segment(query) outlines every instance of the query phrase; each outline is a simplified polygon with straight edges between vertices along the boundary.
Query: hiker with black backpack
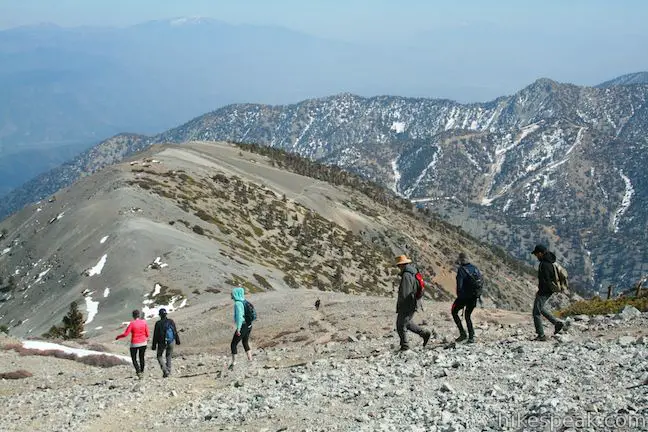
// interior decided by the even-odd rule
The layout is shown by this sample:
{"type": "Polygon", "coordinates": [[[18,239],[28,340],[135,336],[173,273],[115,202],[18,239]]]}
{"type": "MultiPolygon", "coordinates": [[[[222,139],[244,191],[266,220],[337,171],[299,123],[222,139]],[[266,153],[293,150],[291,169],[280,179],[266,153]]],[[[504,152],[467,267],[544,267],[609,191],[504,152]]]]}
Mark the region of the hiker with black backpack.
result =
{"type": "Polygon", "coordinates": [[[167,313],[166,309],[162,308],[159,311],[160,320],[156,322],[154,329],[154,333],[152,345],[152,350],[157,350],[157,359],[163,373],[163,378],[167,378],[171,373],[173,348],[173,344],[180,345],[179,335],[178,334],[175,323],[172,319],[167,318],[167,313]],[[166,354],[164,359],[162,356],[166,354]]]}
{"type": "Polygon", "coordinates": [[[559,292],[567,288],[567,274],[563,267],[556,263],[556,257],[554,253],[549,251],[544,245],[538,244],[531,253],[539,260],[538,275],[538,290],[535,298],[532,315],[537,336],[534,340],[539,341],[546,341],[542,320],[542,315],[554,325],[554,334],[558,334],[564,328],[564,322],[554,317],[546,307],[547,302],[552,294],[559,292]]]}
{"type": "Polygon", "coordinates": [[[470,263],[468,256],[464,252],[460,253],[457,261],[458,267],[456,279],[456,285],[457,297],[451,308],[451,312],[455,323],[459,330],[460,334],[456,341],[457,343],[467,339],[467,343],[474,343],[474,330],[471,315],[477,304],[478,299],[480,299],[483,288],[483,278],[481,273],[477,267],[470,263]],[[464,315],[468,332],[467,336],[458,313],[465,308],[464,315]]]}
{"type": "Polygon", "coordinates": [[[400,339],[400,351],[407,351],[409,348],[406,331],[407,330],[417,334],[423,339],[423,346],[426,346],[431,336],[431,332],[420,327],[413,322],[413,317],[418,307],[419,301],[423,295],[424,283],[421,274],[406,255],[397,256],[396,264],[400,271],[400,280],[396,310],[397,314],[396,328],[400,339]]]}
{"type": "Polygon", "coordinates": [[[244,288],[237,287],[232,289],[231,297],[234,301],[234,312],[235,332],[231,344],[232,361],[228,369],[231,370],[234,368],[237,352],[237,347],[241,340],[249,362],[252,360],[252,353],[249,344],[249,339],[252,328],[252,323],[256,318],[256,313],[253,305],[245,299],[244,292],[244,288]]]}

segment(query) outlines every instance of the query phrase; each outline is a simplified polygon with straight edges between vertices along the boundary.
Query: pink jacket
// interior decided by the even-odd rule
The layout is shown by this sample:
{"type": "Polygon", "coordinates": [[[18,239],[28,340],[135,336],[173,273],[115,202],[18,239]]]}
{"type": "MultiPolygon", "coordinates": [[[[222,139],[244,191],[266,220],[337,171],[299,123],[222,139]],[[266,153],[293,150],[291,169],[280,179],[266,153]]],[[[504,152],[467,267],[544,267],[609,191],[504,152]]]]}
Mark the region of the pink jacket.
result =
{"type": "Polygon", "coordinates": [[[131,332],[131,344],[143,344],[147,343],[149,335],[149,329],[146,321],[142,319],[137,319],[130,322],[128,326],[123,333],[117,336],[116,339],[120,339],[125,337],[131,332]]]}

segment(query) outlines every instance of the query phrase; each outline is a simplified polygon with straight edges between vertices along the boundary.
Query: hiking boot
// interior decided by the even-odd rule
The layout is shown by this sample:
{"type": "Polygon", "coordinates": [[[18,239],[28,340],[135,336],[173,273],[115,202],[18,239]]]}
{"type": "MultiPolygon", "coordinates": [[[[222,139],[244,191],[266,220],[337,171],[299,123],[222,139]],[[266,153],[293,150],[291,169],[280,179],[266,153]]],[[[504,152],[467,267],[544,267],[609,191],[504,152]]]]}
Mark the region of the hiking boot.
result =
{"type": "Polygon", "coordinates": [[[455,342],[461,342],[467,339],[467,338],[466,334],[462,334],[457,338],[456,337],[455,342]]]}
{"type": "Polygon", "coordinates": [[[163,378],[167,378],[169,377],[169,373],[167,372],[163,372],[163,378]]]}
{"type": "Polygon", "coordinates": [[[555,326],[554,334],[558,334],[565,326],[565,325],[563,322],[559,321],[555,326]]]}
{"type": "Polygon", "coordinates": [[[399,350],[399,352],[404,352],[409,350],[410,349],[409,346],[401,346],[399,350]]]}
{"type": "Polygon", "coordinates": [[[138,372],[136,373],[137,377],[137,378],[141,380],[143,377],[143,372],[138,372]]]}
{"type": "Polygon", "coordinates": [[[466,343],[470,344],[474,344],[475,342],[474,337],[469,337],[466,342],[466,343]]]}
{"type": "Polygon", "coordinates": [[[542,342],[547,341],[547,337],[544,335],[539,335],[535,338],[531,340],[535,341],[539,341],[542,342]]]}
{"type": "Polygon", "coordinates": [[[425,347],[428,343],[431,336],[431,332],[429,330],[423,337],[423,347],[425,347]]]}
{"type": "Polygon", "coordinates": [[[228,366],[228,370],[232,371],[234,368],[234,363],[232,363],[228,366]]]}

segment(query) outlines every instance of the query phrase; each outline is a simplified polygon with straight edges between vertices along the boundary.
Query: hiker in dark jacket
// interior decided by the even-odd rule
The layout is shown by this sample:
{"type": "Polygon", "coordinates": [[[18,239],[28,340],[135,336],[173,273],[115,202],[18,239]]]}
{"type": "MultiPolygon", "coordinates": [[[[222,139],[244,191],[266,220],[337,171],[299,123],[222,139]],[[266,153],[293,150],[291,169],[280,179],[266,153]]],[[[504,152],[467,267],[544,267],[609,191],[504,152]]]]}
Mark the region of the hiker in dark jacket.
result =
{"type": "Polygon", "coordinates": [[[245,321],[245,292],[243,287],[237,287],[232,289],[231,297],[234,302],[234,312],[235,332],[231,344],[232,361],[228,368],[230,371],[234,368],[238,345],[241,340],[249,362],[252,360],[252,353],[249,344],[249,339],[252,328],[252,324],[245,321]]]}
{"type": "Polygon", "coordinates": [[[167,312],[163,307],[159,311],[160,320],[155,323],[152,347],[153,351],[157,349],[157,359],[163,373],[163,378],[167,378],[171,374],[173,347],[173,342],[178,345],[180,345],[179,335],[178,334],[175,323],[172,319],[167,318],[167,312]],[[168,340],[170,335],[167,334],[167,328],[169,328],[173,335],[173,340],[168,340]],[[163,359],[163,355],[166,351],[165,359],[163,359]]]}
{"type": "Polygon", "coordinates": [[[544,245],[538,244],[531,253],[539,260],[538,275],[538,291],[535,298],[532,315],[537,336],[534,340],[541,341],[546,341],[547,339],[545,335],[542,320],[542,315],[554,325],[554,334],[558,334],[564,327],[564,323],[552,315],[546,307],[546,303],[553,293],[552,288],[552,283],[556,278],[556,273],[553,265],[556,261],[555,254],[547,250],[544,245]]]}
{"type": "Polygon", "coordinates": [[[413,322],[413,317],[417,309],[417,304],[416,293],[418,286],[418,282],[415,277],[417,270],[410,259],[406,255],[397,256],[397,265],[399,267],[401,279],[399,288],[396,311],[397,315],[396,327],[400,340],[400,350],[405,351],[409,349],[406,332],[408,330],[419,335],[423,340],[423,346],[426,346],[431,336],[431,332],[423,329],[413,322]]]}
{"type": "Polygon", "coordinates": [[[474,343],[474,330],[471,315],[477,304],[478,299],[478,295],[471,290],[471,278],[476,277],[480,275],[479,270],[474,265],[470,263],[466,253],[460,253],[457,261],[458,267],[456,279],[456,285],[457,297],[452,305],[451,310],[452,316],[456,325],[459,329],[460,335],[456,340],[457,343],[468,339],[466,343],[474,343]],[[468,332],[467,336],[458,313],[465,308],[464,314],[468,332]]]}

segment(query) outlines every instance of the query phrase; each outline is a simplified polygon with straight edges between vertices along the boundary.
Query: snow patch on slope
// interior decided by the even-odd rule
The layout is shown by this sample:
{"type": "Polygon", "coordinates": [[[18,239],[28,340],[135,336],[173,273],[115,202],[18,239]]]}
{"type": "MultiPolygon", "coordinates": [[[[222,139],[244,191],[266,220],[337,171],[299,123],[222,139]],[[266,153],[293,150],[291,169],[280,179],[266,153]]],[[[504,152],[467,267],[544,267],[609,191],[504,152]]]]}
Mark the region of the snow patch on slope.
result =
{"type": "Polygon", "coordinates": [[[107,254],[104,254],[101,258],[99,262],[92,268],[88,270],[88,276],[100,275],[106,263],[107,259],[107,254]]]}
{"type": "Polygon", "coordinates": [[[78,357],[84,357],[92,355],[104,355],[121,359],[130,362],[130,357],[110,353],[69,347],[49,342],[30,340],[22,341],[23,348],[43,351],[56,350],[75,355],[78,357]]]}
{"type": "Polygon", "coordinates": [[[88,315],[85,324],[91,323],[94,319],[98,312],[99,302],[92,299],[92,294],[95,292],[93,291],[84,296],[86,304],[86,310],[88,315]]]}
{"type": "Polygon", "coordinates": [[[403,133],[405,130],[405,123],[403,122],[393,122],[390,128],[390,130],[394,131],[397,133],[403,133]]]}
{"type": "Polygon", "coordinates": [[[437,150],[434,154],[432,160],[420,174],[415,181],[412,186],[405,191],[405,195],[408,199],[413,192],[414,192],[421,182],[427,175],[430,169],[433,169],[436,165],[439,159],[441,152],[440,148],[437,148],[437,150]]]}
{"type": "Polygon", "coordinates": [[[394,181],[393,185],[391,189],[397,194],[398,194],[398,188],[401,177],[401,174],[398,168],[398,164],[399,158],[395,159],[391,161],[391,166],[393,174],[394,181]]]}
{"type": "Polygon", "coordinates": [[[619,173],[625,184],[625,192],[620,206],[613,216],[611,222],[611,228],[616,234],[619,230],[619,225],[621,218],[627,211],[631,204],[631,201],[634,194],[634,189],[630,179],[624,174],[622,169],[619,173]]]}

